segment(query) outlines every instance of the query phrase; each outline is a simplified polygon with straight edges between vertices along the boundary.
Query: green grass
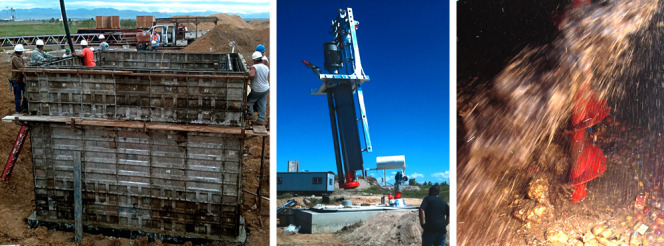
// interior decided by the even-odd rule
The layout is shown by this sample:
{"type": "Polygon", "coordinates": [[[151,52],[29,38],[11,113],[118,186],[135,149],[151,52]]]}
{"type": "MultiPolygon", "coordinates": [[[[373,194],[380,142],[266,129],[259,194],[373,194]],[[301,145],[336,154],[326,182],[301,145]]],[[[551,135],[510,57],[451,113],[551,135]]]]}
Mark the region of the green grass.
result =
{"type": "MultiPolygon", "coordinates": [[[[58,23],[50,23],[47,21],[20,21],[18,22],[0,22],[0,37],[19,36],[46,35],[65,34],[64,26],[62,22],[58,23]]],[[[79,28],[95,28],[95,22],[90,20],[84,21],[73,21],[70,25],[70,33],[76,34],[79,28]]],[[[135,28],[135,21],[129,20],[121,20],[121,28],[126,28],[130,29],[135,28]]]]}
{"type": "Polygon", "coordinates": [[[278,194],[277,199],[289,199],[293,198],[293,195],[290,193],[285,193],[283,194],[279,195],[278,194]]]}

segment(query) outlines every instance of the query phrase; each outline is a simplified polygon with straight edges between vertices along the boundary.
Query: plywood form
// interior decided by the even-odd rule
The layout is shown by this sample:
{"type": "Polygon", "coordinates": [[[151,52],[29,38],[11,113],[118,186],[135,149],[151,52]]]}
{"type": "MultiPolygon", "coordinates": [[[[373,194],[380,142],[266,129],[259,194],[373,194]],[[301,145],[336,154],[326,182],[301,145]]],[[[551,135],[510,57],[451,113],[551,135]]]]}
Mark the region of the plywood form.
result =
{"type": "Polygon", "coordinates": [[[70,223],[73,218],[73,155],[80,154],[82,162],[84,225],[133,229],[149,232],[154,231],[216,239],[226,236],[237,236],[239,228],[241,196],[241,158],[243,139],[238,135],[156,130],[143,130],[126,128],[89,126],[74,128],[65,124],[49,123],[30,123],[35,177],[36,215],[41,221],[70,223]]]}

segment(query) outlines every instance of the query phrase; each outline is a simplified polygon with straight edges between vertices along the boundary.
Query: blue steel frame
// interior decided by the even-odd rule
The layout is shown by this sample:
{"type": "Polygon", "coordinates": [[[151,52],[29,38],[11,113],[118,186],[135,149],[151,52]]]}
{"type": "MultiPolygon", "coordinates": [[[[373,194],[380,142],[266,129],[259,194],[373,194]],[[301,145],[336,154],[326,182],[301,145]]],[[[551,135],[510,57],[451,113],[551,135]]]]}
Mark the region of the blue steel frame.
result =
{"type": "Polygon", "coordinates": [[[372,152],[372,148],[362,89],[361,85],[371,79],[364,72],[362,67],[356,33],[356,29],[359,24],[354,18],[352,8],[348,8],[344,10],[340,9],[337,19],[333,21],[331,29],[335,41],[339,47],[343,64],[339,74],[329,74],[317,73],[323,84],[317,89],[313,89],[310,94],[327,95],[337,165],[340,185],[357,180],[355,174],[359,169],[365,174],[361,152],[372,152]],[[357,121],[361,121],[363,129],[365,148],[361,147],[357,121]],[[357,100],[359,105],[360,119],[356,115],[356,109],[353,95],[357,95],[357,100]]]}

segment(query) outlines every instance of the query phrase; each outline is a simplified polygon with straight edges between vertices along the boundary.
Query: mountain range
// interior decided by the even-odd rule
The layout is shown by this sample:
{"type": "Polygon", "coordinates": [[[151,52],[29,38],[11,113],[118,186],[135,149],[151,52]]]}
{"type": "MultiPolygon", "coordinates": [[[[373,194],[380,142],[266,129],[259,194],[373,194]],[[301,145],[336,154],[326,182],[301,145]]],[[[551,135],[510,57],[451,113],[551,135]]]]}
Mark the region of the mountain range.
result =
{"type": "MultiPolygon", "coordinates": [[[[217,11],[195,12],[151,12],[128,10],[119,10],[111,8],[97,8],[93,9],[67,9],[67,17],[70,19],[84,19],[95,18],[95,16],[120,16],[121,19],[134,19],[138,16],[152,15],[158,18],[162,18],[180,15],[184,15],[207,16],[213,14],[224,13],[223,10],[217,11]]],[[[61,14],[60,9],[48,8],[34,8],[32,9],[16,9],[16,20],[20,21],[29,20],[47,20],[53,18],[60,18],[61,14]]],[[[269,18],[269,13],[265,12],[266,13],[254,13],[250,14],[234,13],[226,13],[229,14],[235,14],[240,15],[244,20],[265,19],[269,18]]],[[[0,10],[0,19],[9,19],[8,11],[4,10],[0,10]]]]}

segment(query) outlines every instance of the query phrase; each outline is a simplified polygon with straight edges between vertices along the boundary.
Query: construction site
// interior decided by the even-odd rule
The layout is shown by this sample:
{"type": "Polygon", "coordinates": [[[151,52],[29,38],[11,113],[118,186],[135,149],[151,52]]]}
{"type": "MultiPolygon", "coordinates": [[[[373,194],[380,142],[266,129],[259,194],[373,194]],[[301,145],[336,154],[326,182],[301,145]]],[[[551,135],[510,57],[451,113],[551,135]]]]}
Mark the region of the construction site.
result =
{"type": "MultiPolygon", "coordinates": [[[[160,31],[178,49],[168,49],[169,43],[161,43],[165,48],[155,52],[141,51],[143,43],[125,39],[128,32],[105,32],[111,47],[109,51],[94,51],[97,67],[84,67],[77,57],[52,60],[39,66],[27,66],[24,70],[28,113],[16,113],[9,83],[0,83],[0,110],[3,120],[0,130],[0,153],[9,157],[2,174],[0,208],[0,244],[49,245],[269,245],[270,136],[269,128],[248,124],[245,115],[252,53],[259,43],[269,47],[269,20],[246,21],[237,15],[218,14],[205,17],[177,16],[163,20],[174,24],[150,23],[149,32],[160,31]],[[194,30],[195,38],[179,42],[178,35],[185,30],[194,30]]],[[[12,70],[9,58],[14,48],[5,44],[23,43],[27,49],[22,56],[26,61],[30,59],[32,45],[39,39],[44,40],[47,51],[58,57],[62,56],[67,40],[57,36],[49,37],[32,36],[4,38],[0,60],[0,77],[9,78],[12,70]]],[[[98,33],[74,35],[76,50],[82,38],[98,45],[98,33]]],[[[98,29],[114,28],[112,24],[100,26],[98,17],[98,29]]]]}
{"type": "Polygon", "coordinates": [[[458,51],[457,146],[458,150],[457,245],[663,245],[662,225],[664,225],[662,140],[662,33],[664,5],[659,1],[565,1],[537,2],[516,1],[481,3],[461,0],[458,5],[458,51]]]}
{"type": "MultiPolygon", "coordinates": [[[[430,185],[421,185],[416,182],[409,182],[406,172],[413,173],[417,165],[406,166],[407,155],[376,156],[372,139],[376,133],[390,135],[381,131],[369,132],[371,119],[377,125],[390,125],[390,121],[378,123],[379,116],[373,119],[364,98],[373,96],[364,90],[382,86],[388,87],[383,76],[370,77],[372,59],[359,55],[369,47],[380,50],[371,43],[358,44],[370,34],[361,34],[377,26],[368,25],[359,28],[360,20],[376,20],[381,18],[371,18],[365,6],[360,7],[365,13],[348,6],[342,6],[335,10],[323,4],[301,4],[290,3],[294,6],[320,10],[316,15],[332,17],[331,26],[326,26],[322,20],[319,25],[311,24],[308,29],[328,30],[325,42],[321,42],[324,59],[323,65],[313,59],[321,52],[309,52],[304,48],[279,49],[293,51],[283,60],[291,60],[293,56],[305,54],[300,69],[292,69],[295,75],[288,74],[289,81],[280,85],[280,92],[297,87],[296,94],[279,94],[279,99],[284,98],[301,104],[299,97],[322,98],[309,111],[323,112],[319,115],[311,114],[302,121],[294,115],[283,114],[279,107],[279,126],[292,124],[298,127],[297,131],[309,133],[305,125],[316,125],[314,131],[325,133],[329,138],[318,138],[312,134],[288,138],[293,140],[283,144],[278,155],[305,156],[315,150],[308,145],[314,143],[318,155],[322,152],[330,152],[329,156],[303,162],[289,159],[287,171],[282,169],[277,174],[276,191],[279,196],[277,202],[277,245],[422,245],[425,230],[421,224],[420,205],[428,198],[440,200],[440,217],[444,217],[444,202],[450,189],[427,197],[430,185]],[[298,90],[305,85],[315,85],[308,95],[298,90]],[[384,79],[373,82],[376,77],[384,79]],[[370,159],[376,159],[375,166],[370,159]]],[[[446,230],[444,222],[439,225],[429,222],[438,231],[446,230]]],[[[318,36],[309,33],[310,40],[319,40],[318,36]]],[[[445,240],[444,233],[440,233],[440,241],[445,240]]],[[[445,169],[442,164],[433,170],[445,169]]],[[[380,12],[391,12],[380,7],[380,12]]],[[[279,132],[279,136],[290,135],[286,133],[279,132]]],[[[316,51],[320,51],[320,45],[316,44],[316,51]]],[[[382,141],[377,146],[387,146],[382,141]]],[[[384,136],[379,136],[378,140],[385,140],[384,136]]],[[[277,166],[287,164],[281,161],[277,166]]],[[[387,141],[399,142],[391,138],[387,141]]]]}

